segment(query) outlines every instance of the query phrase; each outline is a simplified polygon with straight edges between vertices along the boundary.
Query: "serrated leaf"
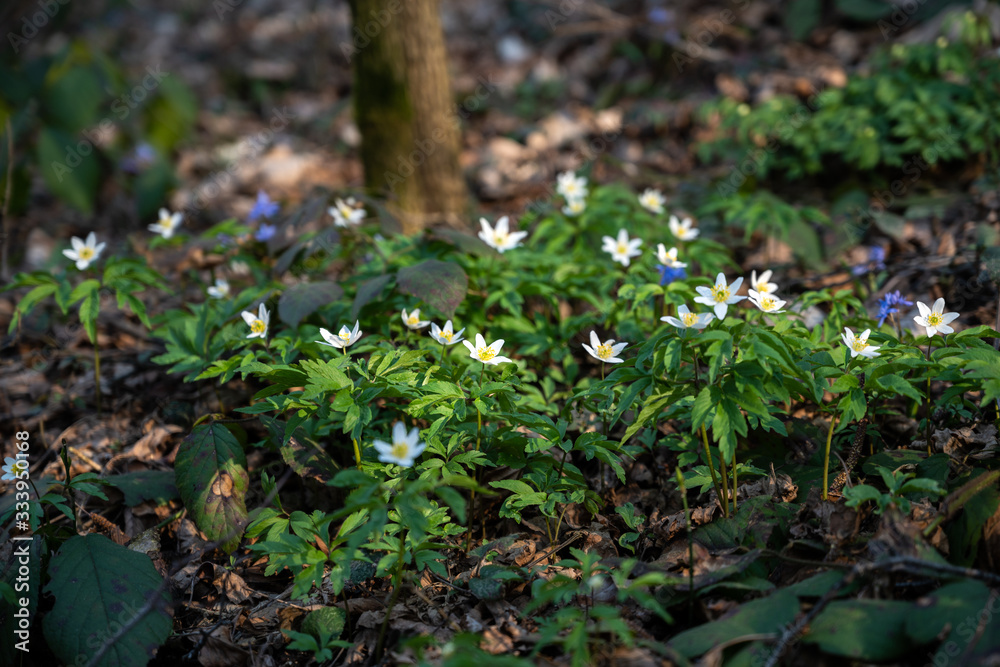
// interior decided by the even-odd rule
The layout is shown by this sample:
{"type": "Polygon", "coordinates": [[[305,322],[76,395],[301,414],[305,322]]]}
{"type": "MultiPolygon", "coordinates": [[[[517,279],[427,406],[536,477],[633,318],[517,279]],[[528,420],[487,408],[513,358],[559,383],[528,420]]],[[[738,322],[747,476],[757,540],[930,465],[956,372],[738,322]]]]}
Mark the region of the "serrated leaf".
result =
{"type": "Polygon", "coordinates": [[[249,485],[245,453],[233,434],[221,424],[198,425],[180,446],[175,461],[176,481],[182,500],[199,528],[213,541],[221,541],[224,549],[230,553],[238,546],[248,515],[245,503],[245,495],[249,485]]]}
{"type": "Polygon", "coordinates": [[[454,315],[455,311],[466,295],[468,287],[468,277],[460,266],[454,263],[430,259],[416,265],[400,269],[397,275],[397,283],[401,292],[415,297],[425,302],[430,306],[450,317],[454,315]]]}
{"type": "Polygon", "coordinates": [[[344,610],[333,606],[327,606],[316,610],[308,614],[302,623],[301,630],[315,637],[327,636],[335,639],[341,636],[346,623],[346,614],[344,610]]]}
{"type": "MultiPolygon", "coordinates": [[[[44,620],[43,628],[48,645],[65,664],[81,664],[80,657],[91,658],[100,647],[125,625],[133,621],[161,585],[162,580],[148,556],[118,545],[102,535],[91,534],[84,536],[75,536],[66,541],[52,558],[48,570],[50,580],[44,589],[55,597],[55,604],[44,620]]],[[[96,665],[125,667],[146,665],[171,632],[172,622],[168,607],[171,597],[166,589],[159,593],[160,600],[136,623],[118,637],[96,665]]]]}
{"type": "Polygon", "coordinates": [[[280,318],[292,328],[296,328],[301,321],[322,307],[339,299],[343,296],[343,291],[340,286],[332,282],[324,281],[311,283],[300,283],[285,290],[278,301],[278,310],[280,318]]]}

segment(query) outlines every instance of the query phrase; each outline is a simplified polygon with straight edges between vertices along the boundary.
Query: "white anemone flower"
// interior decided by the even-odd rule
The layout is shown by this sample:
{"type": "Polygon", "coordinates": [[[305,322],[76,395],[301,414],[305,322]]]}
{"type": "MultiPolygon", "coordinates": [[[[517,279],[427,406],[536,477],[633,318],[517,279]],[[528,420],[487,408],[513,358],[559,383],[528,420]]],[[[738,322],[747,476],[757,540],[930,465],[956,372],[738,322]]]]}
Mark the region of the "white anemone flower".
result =
{"type": "Polygon", "coordinates": [[[686,218],[681,221],[675,216],[671,215],[668,222],[668,225],[671,232],[677,239],[686,241],[696,239],[700,232],[691,226],[693,225],[691,218],[686,218]]]}
{"type": "Polygon", "coordinates": [[[211,297],[219,299],[228,298],[231,292],[230,286],[227,280],[223,278],[217,278],[214,285],[207,288],[207,292],[211,297]]]}
{"type": "Polygon", "coordinates": [[[610,339],[602,344],[593,329],[590,334],[590,345],[583,344],[584,349],[593,357],[605,363],[621,363],[625,360],[617,357],[628,344],[624,342],[616,344],[614,340],[610,339]]]}
{"type": "Polygon", "coordinates": [[[21,474],[28,469],[27,461],[23,459],[17,459],[10,457],[5,457],[5,465],[2,466],[3,475],[0,479],[7,481],[19,479],[21,474]]]}
{"type": "Polygon", "coordinates": [[[764,271],[758,279],[757,271],[753,270],[751,277],[751,285],[752,289],[760,293],[773,293],[777,291],[778,287],[777,283],[769,282],[773,272],[770,270],[764,271]]]}
{"type": "Polygon", "coordinates": [[[478,233],[479,238],[483,240],[486,244],[495,249],[501,253],[519,246],[523,238],[527,236],[527,232],[523,231],[517,232],[510,232],[508,216],[503,216],[497,220],[495,228],[491,226],[485,218],[481,218],[480,222],[482,230],[478,233]]]}
{"type": "Polygon", "coordinates": [[[717,277],[716,284],[711,287],[699,286],[695,288],[701,296],[695,298],[694,301],[713,307],[716,316],[720,321],[724,320],[729,306],[747,298],[743,296],[735,296],[744,281],[742,277],[737,278],[731,285],[727,285],[725,275],[720,272],[717,277]]]}
{"type": "Polygon", "coordinates": [[[402,311],[402,320],[407,327],[412,330],[418,330],[429,325],[431,321],[420,321],[420,309],[415,309],[409,313],[404,309],[402,311]]]}
{"type": "Polygon", "coordinates": [[[467,340],[462,341],[470,352],[470,357],[487,365],[495,365],[505,362],[512,362],[512,360],[503,356],[497,356],[504,343],[504,339],[499,339],[491,344],[487,345],[484,338],[481,334],[476,334],[475,338],[476,342],[474,346],[467,340]]]}
{"type": "Polygon", "coordinates": [[[881,355],[877,351],[880,346],[870,346],[867,341],[872,330],[867,329],[857,337],[850,328],[845,328],[845,332],[842,336],[843,343],[850,349],[852,359],[860,355],[870,359],[881,355]]]}
{"type": "Polygon", "coordinates": [[[749,289],[749,299],[757,308],[766,313],[776,313],[785,312],[781,308],[787,301],[776,298],[776,295],[769,293],[762,293],[753,289],[749,289]]]}
{"type": "Polygon", "coordinates": [[[336,227],[346,227],[359,224],[366,217],[365,208],[355,208],[353,198],[349,198],[346,202],[339,198],[335,200],[335,206],[328,208],[328,212],[334,219],[336,227]]]}
{"type": "Polygon", "coordinates": [[[557,179],[557,192],[564,197],[567,201],[575,199],[584,199],[588,194],[587,186],[588,182],[584,176],[577,177],[574,172],[568,171],[558,174],[557,179]]]}
{"type": "Polygon", "coordinates": [[[672,247],[668,252],[662,243],[657,245],[657,257],[660,264],[667,267],[676,269],[686,267],[688,263],[680,262],[678,259],[678,251],[676,247],[672,247]]]}
{"type": "Polygon", "coordinates": [[[404,422],[398,421],[394,424],[391,444],[377,439],[373,440],[373,446],[378,452],[378,458],[380,462],[397,464],[403,467],[411,467],[416,459],[425,449],[425,445],[419,441],[419,428],[413,427],[408,434],[404,422]]]}
{"type": "Polygon", "coordinates": [[[678,317],[668,316],[661,317],[660,320],[668,323],[680,329],[694,328],[699,330],[704,328],[710,323],[714,316],[712,313],[692,313],[684,303],[678,307],[678,317]]]}
{"type": "Polygon", "coordinates": [[[179,212],[172,213],[166,208],[159,209],[159,219],[157,223],[148,225],[148,229],[153,232],[158,233],[165,239],[170,239],[180,226],[183,218],[183,214],[179,212]]]}
{"type": "Polygon", "coordinates": [[[250,311],[243,311],[241,315],[245,322],[251,329],[251,333],[246,337],[249,339],[259,337],[263,339],[266,337],[269,321],[269,313],[265,307],[264,303],[260,303],[257,315],[250,311]]]}
{"type": "Polygon", "coordinates": [[[586,208],[586,203],[584,199],[579,198],[568,199],[566,204],[562,208],[562,212],[569,217],[575,217],[583,213],[586,208]]]}
{"type": "Polygon", "coordinates": [[[78,269],[83,270],[99,258],[100,254],[106,246],[105,242],[97,244],[95,232],[90,232],[86,238],[86,242],[75,236],[71,238],[72,250],[68,249],[63,250],[64,255],[75,262],[78,269]]]}
{"type": "Polygon", "coordinates": [[[439,327],[436,323],[431,323],[430,336],[443,345],[451,345],[463,340],[462,334],[466,328],[463,328],[457,332],[453,331],[452,320],[447,320],[443,329],[439,327]]]}
{"type": "Polygon", "coordinates": [[[357,321],[352,331],[347,325],[343,325],[339,332],[335,335],[325,328],[320,328],[320,333],[325,341],[315,341],[318,343],[340,349],[344,349],[358,340],[362,334],[359,328],[359,321],[357,321]]]}
{"type": "Polygon", "coordinates": [[[664,211],[664,205],[666,200],[664,196],[659,190],[651,189],[646,189],[638,198],[639,202],[642,207],[655,214],[662,214],[664,211]]]}
{"type": "Polygon", "coordinates": [[[640,238],[630,239],[626,229],[620,229],[617,239],[608,236],[604,236],[602,250],[611,254],[614,261],[620,262],[623,266],[628,267],[630,263],[630,258],[639,256],[641,252],[638,248],[643,242],[640,238]]]}
{"type": "Polygon", "coordinates": [[[943,298],[938,298],[930,309],[924,302],[916,302],[920,315],[914,316],[914,320],[917,324],[926,328],[927,337],[931,337],[937,333],[946,334],[952,333],[955,330],[948,324],[959,317],[959,313],[955,312],[944,313],[945,301],[943,298]]]}

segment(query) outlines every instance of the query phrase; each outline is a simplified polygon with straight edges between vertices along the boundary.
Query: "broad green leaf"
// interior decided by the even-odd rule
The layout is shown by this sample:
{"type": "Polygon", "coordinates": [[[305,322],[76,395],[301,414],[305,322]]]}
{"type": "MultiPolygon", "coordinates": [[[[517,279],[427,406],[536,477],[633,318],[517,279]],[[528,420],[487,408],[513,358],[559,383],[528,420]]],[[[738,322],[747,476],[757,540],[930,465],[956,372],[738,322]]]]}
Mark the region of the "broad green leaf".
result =
{"type": "Polygon", "coordinates": [[[97,650],[141,614],[141,619],[113,641],[111,646],[97,664],[109,667],[142,667],[150,661],[158,648],[171,633],[172,623],[169,611],[170,595],[166,589],[159,592],[157,601],[146,613],[141,612],[163,581],[148,556],[119,545],[98,533],[84,536],[75,536],[66,541],[52,558],[48,571],[50,579],[44,590],[55,598],[55,604],[44,620],[43,629],[48,646],[65,664],[82,664],[94,656],[97,650]]]}
{"type": "MultiPolygon", "coordinates": [[[[907,618],[913,609],[909,603],[890,600],[857,599],[831,602],[810,625],[800,641],[817,645],[824,652],[834,655],[867,662],[877,662],[891,660],[912,651],[912,644],[905,632],[907,618]]],[[[932,641],[934,636],[926,636],[923,641],[932,641]]]]}
{"type": "Polygon", "coordinates": [[[100,176],[100,172],[93,146],[89,141],[79,140],[73,135],[51,128],[42,128],[39,133],[37,147],[37,161],[44,180],[52,193],[68,204],[88,215],[92,213],[100,176]],[[81,144],[91,149],[85,156],[77,150],[81,144]]]}
{"type": "Polygon", "coordinates": [[[248,515],[245,503],[245,495],[249,485],[249,478],[246,468],[246,458],[242,447],[230,431],[221,424],[198,425],[179,447],[175,462],[177,484],[182,500],[199,528],[213,541],[221,541],[224,549],[231,553],[239,544],[248,515]]]}
{"type": "Polygon", "coordinates": [[[462,268],[454,263],[431,259],[412,266],[400,269],[397,275],[397,283],[401,292],[414,296],[449,317],[453,316],[457,308],[465,298],[468,287],[468,278],[462,268]]]}
{"type": "Polygon", "coordinates": [[[278,301],[278,312],[281,320],[294,329],[302,320],[315,312],[322,307],[340,299],[344,292],[336,283],[324,281],[311,283],[300,283],[285,290],[278,301]]]}
{"type": "Polygon", "coordinates": [[[780,633],[784,627],[794,621],[799,609],[798,598],[791,592],[780,590],[770,596],[740,605],[733,614],[682,632],[671,639],[668,645],[686,658],[700,656],[714,647],[731,640],[747,635],[774,633],[780,633]]]}

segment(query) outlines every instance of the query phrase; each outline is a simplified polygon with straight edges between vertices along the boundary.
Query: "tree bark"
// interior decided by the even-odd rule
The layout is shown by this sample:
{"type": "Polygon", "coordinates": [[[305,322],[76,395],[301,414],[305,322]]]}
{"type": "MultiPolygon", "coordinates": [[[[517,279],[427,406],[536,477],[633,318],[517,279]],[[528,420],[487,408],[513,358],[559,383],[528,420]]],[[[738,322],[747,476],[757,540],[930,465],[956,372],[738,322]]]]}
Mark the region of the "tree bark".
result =
{"type": "Polygon", "coordinates": [[[458,161],[460,146],[459,121],[453,107],[438,0],[351,0],[354,23],[354,100],[356,121],[362,136],[361,152],[367,190],[372,193],[388,195],[391,210],[400,217],[404,233],[416,233],[431,223],[442,222],[461,226],[467,203],[467,191],[458,161]]]}

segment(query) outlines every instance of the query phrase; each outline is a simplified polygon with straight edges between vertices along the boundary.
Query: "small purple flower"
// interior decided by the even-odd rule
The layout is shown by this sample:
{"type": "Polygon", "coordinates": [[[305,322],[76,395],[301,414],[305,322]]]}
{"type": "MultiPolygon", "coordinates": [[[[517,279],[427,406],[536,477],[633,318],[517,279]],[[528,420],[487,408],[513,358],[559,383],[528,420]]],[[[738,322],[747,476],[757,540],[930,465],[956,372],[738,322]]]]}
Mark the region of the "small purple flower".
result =
{"type": "Polygon", "coordinates": [[[869,246],[869,255],[867,263],[857,265],[852,268],[852,273],[857,276],[866,273],[871,270],[882,270],[886,268],[884,261],[886,256],[885,250],[880,246],[869,246]]]}
{"type": "Polygon", "coordinates": [[[887,293],[879,300],[879,310],[878,315],[879,319],[878,326],[881,327],[887,317],[891,314],[900,312],[896,306],[912,306],[914,303],[903,298],[900,291],[897,290],[893,292],[887,293]]]}
{"type": "Polygon", "coordinates": [[[655,266],[661,275],[660,282],[660,286],[664,286],[677,280],[683,279],[687,277],[686,270],[682,267],[678,268],[674,268],[658,264],[655,266]]]}
{"type": "Polygon", "coordinates": [[[254,221],[261,217],[270,218],[274,216],[280,208],[278,203],[271,200],[267,194],[261,189],[257,195],[257,199],[248,216],[248,221],[254,221]]]}
{"type": "Polygon", "coordinates": [[[270,240],[276,234],[276,225],[262,224],[261,225],[255,234],[256,240],[263,242],[270,240]]]}
{"type": "Polygon", "coordinates": [[[126,156],[122,161],[121,166],[124,171],[128,173],[136,174],[143,171],[150,166],[156,161],[157,154],[154,148],[148,142],[142,142],[135,147],[130,155],[126,156]]]}

